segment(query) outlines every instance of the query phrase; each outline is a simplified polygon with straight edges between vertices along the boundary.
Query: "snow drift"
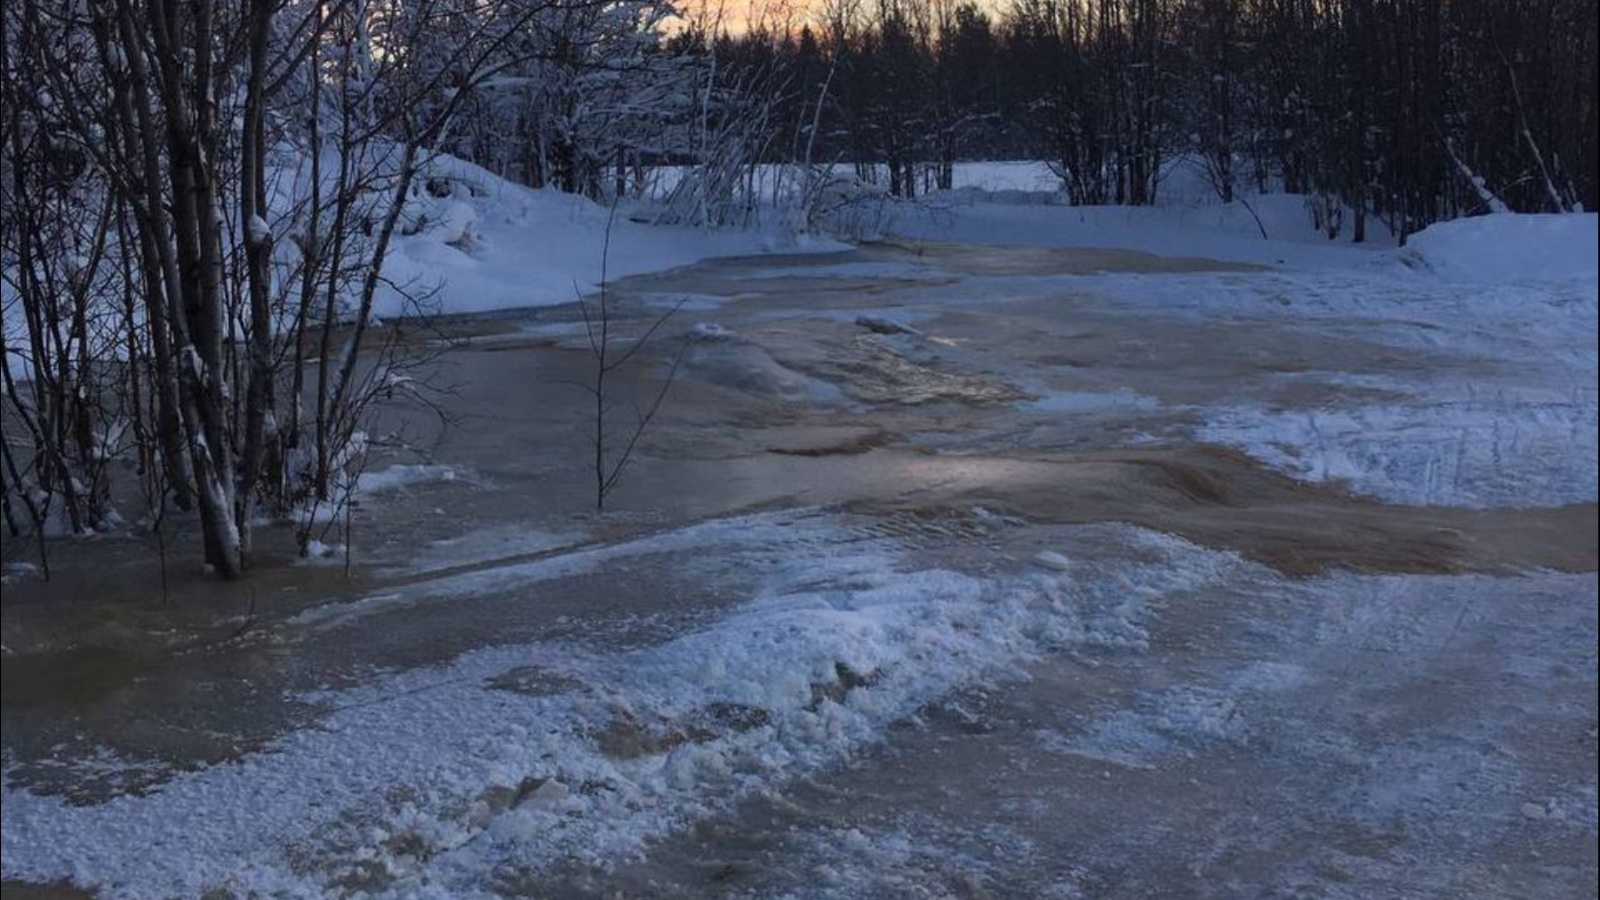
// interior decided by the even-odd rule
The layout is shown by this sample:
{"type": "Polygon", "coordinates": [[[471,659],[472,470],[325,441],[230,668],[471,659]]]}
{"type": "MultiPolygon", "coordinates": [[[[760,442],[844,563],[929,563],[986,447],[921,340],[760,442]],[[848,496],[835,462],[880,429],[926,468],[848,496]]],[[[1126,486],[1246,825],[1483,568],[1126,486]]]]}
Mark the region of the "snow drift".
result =
{"type": "Polygon", "coordinates": [[[1600,217],[1595,214],[1522,214],[1504,213],[1455,220],[1435,224],[1411,237],[1400,257],[1405,264],[1454,280],[1482,283],[1593,279],[1600,275],[1597,253],[1600,217]]]}
{"type": "Polygon", "coordinates": [[[631,206],[614,210],[583,197],[550,189],[535,190],[503,179],[485,169],[442,154],[429,161],[416,191],[407,200],[404,234],[398,236],[383,269],[387,279],[401,289],[388,289],[377,304],[378,315],[393,316],[406,310],[404,294],[427,296],[425,306],[436,313],[455,314],[569,303],[606,280],[675,268],[712,257],[812,250],[824,252],[845,249],[844,244],[774,231],[715,230],[643,224],[630,218],[631,206]]]}

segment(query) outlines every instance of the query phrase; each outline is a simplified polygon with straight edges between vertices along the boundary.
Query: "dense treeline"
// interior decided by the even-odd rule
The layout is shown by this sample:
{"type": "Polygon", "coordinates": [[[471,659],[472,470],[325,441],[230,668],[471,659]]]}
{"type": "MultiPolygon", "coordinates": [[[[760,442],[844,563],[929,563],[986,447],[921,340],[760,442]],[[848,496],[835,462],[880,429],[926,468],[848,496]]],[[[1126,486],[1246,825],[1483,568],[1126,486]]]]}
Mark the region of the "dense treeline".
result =
{"type": "MultiPolygon", "coordinates": [[[[1276,189],[1313,196],[1328,233],[1363,240],[1368,216],[1380,218],[1402,237],[1438,220],[1503,206],[1520,211],[1592,209],[1597,205],[1596,6],[1583,0],[1019,0],[992,13],[977,4],[910,0],[841,0],[802,28],[763,24],[711,44],[728,68],[778,73],[783,89],[770,118],[780,132],[766,147],[770,160],[849,163],[899,197],[950,185],[954,160],[1039,157],[1054,164],[1072,203],[1150,203],[1156,198],[1162,173],[1180,156],[1201,162],[1223,200],[1239,191],[1276,189]]],[[[679,41],[703,45],[705,38],[691,33],[679,41]]]]}

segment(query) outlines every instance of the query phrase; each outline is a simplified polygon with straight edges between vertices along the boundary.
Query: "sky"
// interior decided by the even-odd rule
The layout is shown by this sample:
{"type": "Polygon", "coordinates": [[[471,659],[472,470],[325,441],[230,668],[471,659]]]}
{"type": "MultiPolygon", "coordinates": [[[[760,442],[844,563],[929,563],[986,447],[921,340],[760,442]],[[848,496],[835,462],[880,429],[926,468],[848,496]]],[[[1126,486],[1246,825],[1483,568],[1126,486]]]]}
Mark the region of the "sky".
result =
{"type": "MultiPolygon", "coordinates": [[[[876,0],[678,0],[685,20],[694,21],[698,16],[713,20],[719,17],[726,28],[733,31],[742,31],[752,22],[764,22],[780,26],[790,22],[795,30],[807,22],[815,23],[830,6],[842,2],[853,2],[864,11],[875,4],[876,0]]],[[[972,0],[979,6],[994,12],[1003,7],[1005,0],[972,0]]],[[[914,3],[931,3],[937,0],[909,0],[914,3]]],[[[940,0],[953,5],[963,0],[940,0]]]]}

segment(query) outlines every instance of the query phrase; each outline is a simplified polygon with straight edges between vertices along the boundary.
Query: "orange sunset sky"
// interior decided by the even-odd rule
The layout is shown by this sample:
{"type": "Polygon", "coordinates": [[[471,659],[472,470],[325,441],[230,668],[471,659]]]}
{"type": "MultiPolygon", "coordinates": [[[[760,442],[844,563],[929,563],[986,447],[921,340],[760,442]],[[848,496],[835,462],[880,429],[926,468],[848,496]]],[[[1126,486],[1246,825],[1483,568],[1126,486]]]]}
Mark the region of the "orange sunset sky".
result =
{"type": "MultiPolygon", "coordinates": [[[[781,31],[785,25],[795,29],[808,22],[814,24],[830,9],[841,3],[851,3],[864,12],[877,0],[678,0],[682,21],[719,21],[727,30],[742,31],[752,22],[763,22],[781,31]]],[[[979,6],[994,12],[1002,8],[1007,0],[972,0],[979,6]]],[[[910,0],[915,3],[942,4],[954,5],[961,0],[910,0]]]]}

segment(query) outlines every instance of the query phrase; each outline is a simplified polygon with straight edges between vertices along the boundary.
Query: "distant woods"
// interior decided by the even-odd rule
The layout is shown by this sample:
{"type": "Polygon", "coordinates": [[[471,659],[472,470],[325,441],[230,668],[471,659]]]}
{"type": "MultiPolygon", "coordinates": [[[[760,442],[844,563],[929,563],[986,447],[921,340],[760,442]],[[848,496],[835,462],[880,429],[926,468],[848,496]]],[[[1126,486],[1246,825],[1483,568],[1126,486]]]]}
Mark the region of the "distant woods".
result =
{"type": "Polygon", "coordinates": [[[634,214],[689,225],[748,226],[772,211],[794,228],[815,228],[864,200],[884,204],[952,187],[957,160],[1046,159],[1072,204],[1153,204],[1175,162],[1199,163],[1222,201],[1269,189],[1307,194],[1309,213],[1331,238],[1362,240],[1372,219],[1405,236],[1441,219],[1483,211],[1596,208],[1596,12],[1592,0],[1025,0],[996,9],[939,0],[831,0],[803,21],[769,17],[731,34],[711,12],[686,21],[661,0],[6,0],[0,77],[0,355],[0,483],[7,549],[35,544],[47,564],[47,537],[129,528],[182,533],[224,577],[251,565],[253,522],[288,520],[305,551],[345,512],[369,446],[404,438],[370,433],[381,401],[434,407],[423,365],[433,345],[392,326],[425,318],[429,285],[393,283],[383,267],[398,237],[437,227],[427,210],[471,198],[492,175],[607,200],[654,199],[634,214]]]}
{"type": "Polygon", "coordinates": [[[1151,203],[1158,197],[1162,175],[1179,157],[1199,163],[1224,201],[1243,191],[1279,190],[1310,195],[1319,224],[1335,237],[1362,240],[1371,217],[1403,237],[1444,218],[1505,208],[1529,212],[1597,208],[1596,7],[1590,0],[1022,0],[998,8],[941,0],[832,0],[819,16],[802,26],[760,21],[744,34],[714,38],[694,29],[668,44],[713,56],[746,81],[779,84],[763,154],[772,161],[847,162],[898,197],[951,186],[955,161],[1022,157],[1050,162],[1072,204],[1151,203]]]}

